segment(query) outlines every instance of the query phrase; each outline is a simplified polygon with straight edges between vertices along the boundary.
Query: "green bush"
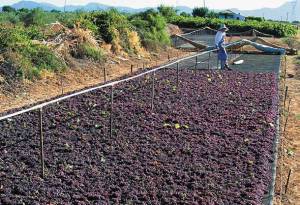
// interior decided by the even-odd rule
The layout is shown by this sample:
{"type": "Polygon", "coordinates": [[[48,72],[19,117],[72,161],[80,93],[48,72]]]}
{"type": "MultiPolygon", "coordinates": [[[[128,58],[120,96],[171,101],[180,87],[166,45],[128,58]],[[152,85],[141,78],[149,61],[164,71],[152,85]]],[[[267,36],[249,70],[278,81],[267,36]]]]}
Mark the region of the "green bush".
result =
{"type": "Polygon", "coordinates": [[[92,60],[100,62],[105,60],[105,56],[103,50],[97,47],[91,45],[87,43],[83,43],[77,46],[79,47],[73,52],[73,56],[77,58],[85,58],[92,59],[92,60]]]}
{"type": "Polygon", "coordinates": [[[166,30],[167,23],[166,22],[164,18],[157,12],[151,9],[150,10],[137,14],[131,17],[131,22],[135,27],[139,34],[141,38],[143,46],[151,50],[155,50],[166,47],[166,46],[170,45],[170,37],[166,30]]]}
{"type": "Polygon", "coordinates": [[[219,24],[225,24],[229,27],[231,32],[242,32],[247,31],[253,29],[255,29],[261,32],[273,35],[276,37],[282,37],[293,36],[297,34],[297,30],[296,27],[290,24],[285,24],[267,21],[260,22],[256,21],[240,21],[236,20],[214,19],[198,17],[195,18],[191,17],[176,16],[176,17],[171,18],[170,23],[175,24],[181,27],[192,28],[201,28],[207,26],[216,29],[221,25],[219,24]]]}
{"type": "Polygon", "coordinates": [[[207,17],[207,16],[209,13],[209,9],[206,7],[197,7],[193,9],[192,13],[193,17],[207,17]]]}
{"type": "Polygon", "coordinates": [[[3,6],[2,9],[3,12],[15,12],[16,11],[13,7],[9,6],[3,6]]]}
{"type": "Polygon", "coordinates": [[[172,17],[177,15],[177,11],[174,7],[162,5],[161,5],[157,8],[159,12],[159,13],[168,20],[169,19],[172,17]]]}
{"type": "Polygon", "coordinates": [[[14,27],[10,27],[0,26],[0,49],[6,60],[12,64],[13,64],[23,78],[31,79],[31,80],[39,76],[40,73],[43,69],[53,71],[58,71],[62,70],[66,68],[64,61],[58,57],[47,47],[43,45],[37,44],[33,44],[30,36],[28,33],[28,29],[21,26],[14,27]]]}
{"type": "Polygon", "coordinates": [[[55,22],[57,20],[56,15],[58,14],[54,13],[46,12],[41,9],[37,8],[37,9],[30,10],[29,12],[25,12],[21,14],[20,15],[21,21],[24,22],[25,26],[35,25],[36,26],[41,26],[55,22]]]}
{"type": "Polygon", "coordinates": [[[112,43],[112,44],[116,42],[122,44],[120,45],[126,52],[131,52],[131,48],[128,34],[132,30],[132,26],[128,20],[127,16],[124,15],[119,12],[115,9],[110,9],[112,10],[106,11],[96,12],[90,17],[94,19],[94,24],[98,27],[97,32],[106,43],[112,43]]]}

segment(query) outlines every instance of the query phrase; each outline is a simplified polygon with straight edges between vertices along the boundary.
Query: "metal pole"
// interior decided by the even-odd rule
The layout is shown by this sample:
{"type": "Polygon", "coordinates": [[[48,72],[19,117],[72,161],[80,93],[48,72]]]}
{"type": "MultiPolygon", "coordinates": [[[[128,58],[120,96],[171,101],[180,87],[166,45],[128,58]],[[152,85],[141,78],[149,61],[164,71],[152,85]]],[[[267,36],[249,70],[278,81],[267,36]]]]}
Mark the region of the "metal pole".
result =
{"type": "Polygon", "coordinates": [[[44,178],[45,172],[44,154],[44,147],[43,130],[43,123],[42,119],[43,117],[42,112],[43,112],[41,107],[39,110],[39,121],[40,131],[39,129],[40,133],[39,132],[40,136],[40,149],[41,165],[41,174],[42,178],[44,178]]]}
{"type": "Polygon", "coordinates": [[[103,71],[104,79],[105,84],[107,82],[106,71],[106,67],[104,67],[103,71]]]}
{"type": "Polygon", "coordinates": [[[285,195],[287,193],[288,189],[288,187],[290,180],[292,170],[290,168],[288,175],[287,182],[285,188],[285,195]]]}
{"type": "Polygon", "coordinates": [[[113,133],[113,108],[114,94],[114,88],[115,87],[111,86],[111,97],[110,95],[111,100],[110,115],[110,136],[112,139],[113,133]]]}
{"type": "Polygon", "coordinates": [[[155,72],[153,72],[152,77],[152,92],[151,105],[151,109],[153,112],[154,107],[154,103],[155,89],[155,72]]]}
{"type": "Polygon", "coordinates": [[[179,83],[179,64],[177,61],[177,68],[176,66],[177,73],[177,77],[176,81],[177,85],[177,89],[178,89],[179,83]]]}

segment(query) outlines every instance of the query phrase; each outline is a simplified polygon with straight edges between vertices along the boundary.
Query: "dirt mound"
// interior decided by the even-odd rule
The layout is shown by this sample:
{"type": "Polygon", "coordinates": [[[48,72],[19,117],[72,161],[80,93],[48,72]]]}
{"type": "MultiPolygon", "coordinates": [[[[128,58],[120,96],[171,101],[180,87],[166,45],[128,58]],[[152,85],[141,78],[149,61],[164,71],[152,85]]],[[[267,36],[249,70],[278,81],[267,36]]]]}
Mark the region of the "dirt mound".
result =
{"type": "Polygon", "coordinates": [[[170,24],[168,24],[167,27],[167,32],[168,32],[170,36],[182,34],[183,33],[181,29],[176,25],[170,24]]]}

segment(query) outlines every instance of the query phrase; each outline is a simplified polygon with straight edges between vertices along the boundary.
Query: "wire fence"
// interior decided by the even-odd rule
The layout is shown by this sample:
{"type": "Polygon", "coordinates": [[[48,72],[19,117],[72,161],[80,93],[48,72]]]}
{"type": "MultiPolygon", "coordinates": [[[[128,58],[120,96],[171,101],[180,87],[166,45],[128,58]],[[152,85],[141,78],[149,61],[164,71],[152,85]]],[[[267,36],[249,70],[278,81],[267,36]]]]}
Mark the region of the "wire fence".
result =
{"type": "MultiPolygon", "coordinates": [[[[123,113],[128,113],[128,108],[121,101],[131,102],[139,105],[148,107],[155,113],[155,105],[160,102],[156,97],[156,88],[159,84],[160,79],[155,75],[167,69],[173,69],[174,76],[165,77],[177,88],[180,87],[180,73],[184,69],[194,72],[205,69],[219,69],[216,50],[213,50],[186,57],[156,68],[119,80],[111,82],[74,93],[15,112],[0,117],[0,129],[1,149],[5,151],[5,156],[0,160],[1,169],[5,169],[7,161],[15,167],[16,173],[12,173],[16,177],[22,178],[24,175],[33,177],[39,173],[42,178],[50,177],[61,173],[56,173],[57,168],[52,164],[60,164],[64,170],[72,169],[74,165],[79,169],[89,169],[85,166],[81,166],[84,162],[80,161],[72,154],[70,150],[76,150],[81,154],[87,157],[88,164],[93,164],[95,160],[92,152],[96,151],[92,144],[102,140],[94,137],[97,136],[108,136],[111,138],[120,137],[120,133],[125,132],[127,128],[115,123],[124,119],[123,113]],[[81,123],[81,119],[85,119],[85,126],[89,127],[94,136],[79,129],[77,125],[81,123]],[[128,91],[135,94],[129,99],[124,99],[123,93],[128,91]],[[80,149],[83,148],[77,144],[83,142],[89,142],[85,150],[80,149]],[[141,94],[146,92],[148,96],[144,99],[140,98],[141,94]],[[63,127],[69,132],[65,133],[56,127],[63,127]],[[133,80],[137,81],[135,85],[126,84],[133,80]],[[19,165],[14,163],[16,162],[23,162],[19,165]],[[13,129],[15,136],[11,135],[13,129]],[[16,140],[6,140],[12,138],[16,140]],[[11,157],[16,157],[16,159],[11,159],[11,157]],[[69,164],[71,160],[73,165],[69,164]]],[[[140,110],[135,110],[136,116],[132,118],[132,124],[139,124],[143,115],[139,114],[140,110]]],[[[230,53],[229,60],[232,61],[239,58],[240,54],[230,53]]],[[[101,162],[105,160],[99,155],[97,160],[101,162]]],[[[104,70],[104,79],[106,75],[106,71],[104,70]]]]}

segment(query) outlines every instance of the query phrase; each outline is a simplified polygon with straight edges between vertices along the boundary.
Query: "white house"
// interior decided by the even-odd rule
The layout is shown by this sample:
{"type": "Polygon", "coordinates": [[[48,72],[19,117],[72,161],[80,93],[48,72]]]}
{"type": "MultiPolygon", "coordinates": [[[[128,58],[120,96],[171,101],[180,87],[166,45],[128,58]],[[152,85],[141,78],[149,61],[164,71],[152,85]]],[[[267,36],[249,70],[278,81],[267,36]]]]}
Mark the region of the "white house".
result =
{"type": "Polygon", "coordinates": [[[239,13],[238,14],[230,10],[226,10],[219,12],[219,18],[224,19],[233,19],[238,20],[245,21],[245,16],[244,16],[239,13]]]}

